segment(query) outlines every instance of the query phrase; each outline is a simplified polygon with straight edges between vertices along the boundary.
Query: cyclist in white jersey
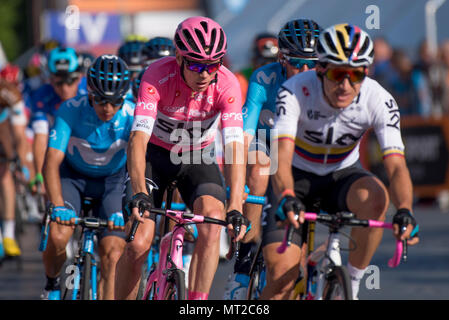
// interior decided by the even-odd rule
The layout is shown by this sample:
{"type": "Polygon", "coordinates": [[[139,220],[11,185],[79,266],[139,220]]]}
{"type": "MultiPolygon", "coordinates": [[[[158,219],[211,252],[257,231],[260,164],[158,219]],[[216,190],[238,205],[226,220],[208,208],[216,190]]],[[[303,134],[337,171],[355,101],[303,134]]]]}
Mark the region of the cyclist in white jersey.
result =
{"type": "MultiPolygon", "coordinates": [[[[393,219],[395,237],[408,240],[408,244],[412,245],[418,242],[416,221],[412,214],[412,184],[404,155],[404,146],[401,138],[399,108],[392,96],[375,81],[367,77],[367,70],[373,59],[373,44],[368,34],[355,25],[339,24],[328,28],[321,33],[317,47],[319,62],[316,70],[300,74],[286,81],[279,91],[276,105],[277,109],[274,128],[278,145],[279,168],[274,177],[274,188],[285,218],[297,228],[304,220],[304,209],[319,197],[322,208],[329,212],[352,211],[358,218],[384,220],[390,199],[398,210],[393,219]],[[374,129],[383,154],[384,165],[390,182],[388,190],[380,180],[359,165],[359,144],[363,134],[370,128],[374,129]],[[299,221],[294,218],[296,212],[300,212],[299,221]],[[402,233],[402,226],[407,230],[402,233]]],[[[353,295],[356,300],[360,281],[382,238],[382,229],[365,230],[354,228],[350,234],[357,244],[357,248],[349,254],[348,268],[352,279],[353,295]]],[[[283,259],[273,250],[264,257],[267,263],[267,284],[261,298],[273,298],[288,297],[287,293],[294,286],[295,275],[289,272],[294,266],[285,264],[289,259],[283,259]]],[[[274,243],[272,249],[276,248],[279,243],[274,243]]]]}

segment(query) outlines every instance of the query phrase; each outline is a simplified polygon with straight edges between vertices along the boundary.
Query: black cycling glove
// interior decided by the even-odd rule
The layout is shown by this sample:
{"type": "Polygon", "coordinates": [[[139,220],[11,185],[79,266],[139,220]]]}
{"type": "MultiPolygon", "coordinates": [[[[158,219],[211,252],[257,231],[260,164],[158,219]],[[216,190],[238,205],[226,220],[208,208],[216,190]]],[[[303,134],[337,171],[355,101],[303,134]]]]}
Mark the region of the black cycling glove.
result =
{"type": "Polygon", "coordinates": [[[291,195],[285,195],[281,200],[279,204],[279,209],[277,210],[277,214],[279,218],[283,221],[287,219],[286,214],[291,211],[295,212],[295,213],[299,214],[300,211],[305,211],[305,206],[300,199],[297,198],[291,195]]]}
{"type": "Polygon", "coordinates": [[[141,211],[149,211],[152,207],[151,200],[150,196],[144,193],[140,192],[140,193],[135,194],[132,198],[129,205],[130,209],[134,208],[138,208],[140,212],[141,211]]]}
{"type": "Polygon", "coordinates": [[[250,225],[250,221],[238,211],[237,210],[233,210],[229,212],[227,212],[226,217],[226,221],[228,224],[232,224],[232,225],[235,231],[236,227],[241,227],[239,226],[244,225],[247,227],[250,225]]]}
{"type": "Polygon", "coordinates": [[[413,228],[412,232],[411,237],[416,237],[418,232],[419,226],[416,221],[416,220],[409,210],[404,208],[399,208],[393,218],[393,224],[398,224],[401,231],[402,231],[402,229],[407,227],[408,224],[412,224],[413,228]]]}

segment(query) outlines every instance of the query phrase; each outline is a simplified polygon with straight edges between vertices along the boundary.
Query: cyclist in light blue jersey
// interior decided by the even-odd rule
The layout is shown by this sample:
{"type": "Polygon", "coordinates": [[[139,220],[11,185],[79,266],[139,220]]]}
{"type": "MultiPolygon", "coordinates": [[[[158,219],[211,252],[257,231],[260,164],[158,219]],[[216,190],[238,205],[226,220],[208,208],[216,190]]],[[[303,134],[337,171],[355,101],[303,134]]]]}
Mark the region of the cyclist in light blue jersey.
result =
{"type": "Polygon", "coordinates": [[[81,76],[78,56],[73,48],[62,48],[58,47],[49,52],[47,68],[50,74],[50,84],[44,84],[31,95],[31,109],[32,113],[30,122],[34,133],[33,147],[34,163],[36,175],[31,184],[39,183],[42,184],[42,168],[48,141],[49,130],[52,126],[54,121],[54,115],[63,101],[74,97],[80,94],[87,94],[86,83],[86,78],[81,76]]]}
{"type": "Polygon", "coordinates": [[[65,247],[73,233],[73,224],[80,213],[82,197],[91,197],[98,201],[98,206],[94,206],[94,214],[109,221],[108,229],[100,233],[99,248],[101,271],[101,278],[99,286],[99,299],[114,299],[115,267],[125,245],[125,238],[121,199],[126,171],[126,150],[133,119],[134,105],[124,99],[130,84],[129,70],[123,60],[115,56],[105,55],[97,58],[88,70],[88,95],[77,96],[64,102],[56,113],[55,124],[51,131],[43,171],[45,184],[50,202],[55,206],[51,216],[57,221],[51,223],[47,249],[43,254],[47,283],[42,298],[57,299],[60,291],[59,278],[62,267],[66,258],[65,247]]]}
{"type": "MultiPolygon", "coordinates": [[[[280,51],[278,57],[278,62],[272,63],[255,70],[251,75],[246,100],[242,110],[244,118],[245,145],[247,164],[247,183],[251,194],[259,196],[268,196],[271,204],[266,205],[266,209],[274,209],[277,199],[271,200],[272,192],[269,183],[269,177],[272,173],[270,167],[270,131],[274,124],[276,109],[276,99],[279,89],[284,81],[297,74],[314,68],[317,61],[315,47],[321,28],[314,20],[298,19],[287,22],[278,33],[278,43],[280,51]]],[[[261,237],[261,217],[262,209],[260,205],[244,204],[244,211],[253,226],[244,239],[240,249],[239,255],[234,267],[234,274],[230,276],[225,290],[224,299],[238,300],[245,299],[249,280],[249,273],[252,259],[251,248],[253,243],[259,241],[261,237]]],[[[275,224],[264,220],[264,238],[262,239],[264,247],[275,241],[275,237],[269,235],[267,240],[265,233],[275,228],[275,224]]],[[[267,212],[263,215],[270,216],[274,219],[274,215],[267,212]]]]}

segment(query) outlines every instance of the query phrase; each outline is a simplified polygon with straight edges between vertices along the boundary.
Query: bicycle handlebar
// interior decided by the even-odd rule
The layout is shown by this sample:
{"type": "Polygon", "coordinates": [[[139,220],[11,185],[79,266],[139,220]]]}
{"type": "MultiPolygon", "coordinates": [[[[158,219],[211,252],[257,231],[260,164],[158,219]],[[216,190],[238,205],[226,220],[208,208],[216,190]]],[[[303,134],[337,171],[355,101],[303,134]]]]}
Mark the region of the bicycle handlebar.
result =
{"type": "MultiPolygon", "coordinates": [[[[342,213],[334,215],[328,214],[305,213],[305,220],[314,221],[338,228],[345,226],[354,226],[374,228],[381,228],[392,229],[393,227],[392,223],[388,223],[376,220],[363,220],[355,218],[352,213],[342,213]]],[[[394,256],[388,261],[388,267],[395,268],[400,264],[401,258],[405,262],[407,258],[407,240],[397,240],[394,256]]],[[[292,225],[286,225],[286,232],[282,244],[277,248],[277,252],[280,254],[284,253],[287,247],[290,246],[294,229],[292,225]]]]}

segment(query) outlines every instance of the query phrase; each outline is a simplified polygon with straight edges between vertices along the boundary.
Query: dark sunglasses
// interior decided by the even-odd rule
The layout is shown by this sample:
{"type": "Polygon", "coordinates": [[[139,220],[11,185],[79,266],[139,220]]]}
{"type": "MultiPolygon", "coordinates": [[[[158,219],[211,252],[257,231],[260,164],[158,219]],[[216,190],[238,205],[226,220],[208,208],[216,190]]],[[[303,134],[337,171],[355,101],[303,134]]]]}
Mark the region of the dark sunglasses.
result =
{"type": "Polygon", "coordinates": [[[348,78],[351,83],[354,84],[362,82],[365,78],[366,77],[366,73],[364,71],[348,69],[346,68],[333,68],[326,70],[325,75],[328,79],[334,82],[338,83],[342,82],[345,78],[348,78]]]}
{"type": "Polygon", "coordinates": [[[78,77],[67,77],[69,78],[64,78],[60,80],[56,81],[54,81],[55,86],[61,87],[62,86],[65,84],[69,85],[69,86],[75,83],[78,79],[78,77]]]}
{"type": "Polygon", "coordinates": [[[222,61],[216,62],[218,63],[209,64],[205,64],[197,62],[190,61],[186,59],[183,60],[186,64],[187,69],[194,72],[201,73],[205,70],[210,74],[214,73],[218,70],[222,63],[222,61]]]}
{"type": "Polygon", "coordinates": [[[292,57],[284,55],[285,58],[290,65],[295,68],[300,69],[305,65],[307,65],[308,68],[311,69],[315,68],[318,61],[319,60],[313,60],[300,58],[292,57]]]}
{"type": "Polygon", "coordinates": [[[101,96],[100,96],[93,94],[92,95],[93,99],[96,104],[100,105],[104,105],[108,103],[109,103],[115,107],[119,107],[123,105],[125,99],[122,97],[114,99],[107,99],[101,96]]]}

